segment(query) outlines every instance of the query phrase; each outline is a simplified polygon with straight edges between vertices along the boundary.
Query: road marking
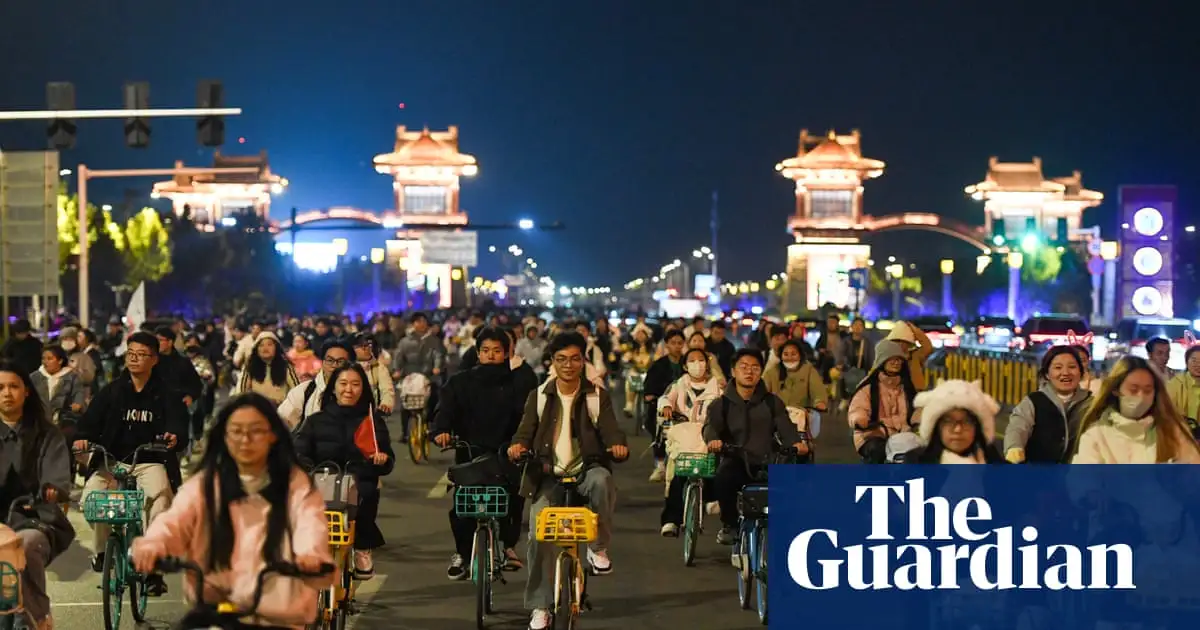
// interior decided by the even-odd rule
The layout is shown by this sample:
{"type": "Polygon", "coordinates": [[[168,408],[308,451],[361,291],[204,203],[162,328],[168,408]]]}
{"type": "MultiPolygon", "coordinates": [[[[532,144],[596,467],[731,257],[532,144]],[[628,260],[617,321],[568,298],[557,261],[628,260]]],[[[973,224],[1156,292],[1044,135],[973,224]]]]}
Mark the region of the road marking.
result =
{"type": "MultiPolygon", "coordinates": [[[[382,589],[383,585],[387,579],[387,575],[377,573],[373,580],[362,582],[358,582],[354,592],[355,600],[360,609],[360,611],[364,611],[369,607],[374,598],[382,589]]],[[[346,630],[350,630],[356,627],[363,615],[361,612],[357,615],[350,616],[347,621],[346,630]]]]}
{"type": "Polygon", "coordinates": [[[441,478],[433,485],[426,495],[428,499],[440,499],[446,497],[452,487],[447,474],[443,474],[441,478]]]}

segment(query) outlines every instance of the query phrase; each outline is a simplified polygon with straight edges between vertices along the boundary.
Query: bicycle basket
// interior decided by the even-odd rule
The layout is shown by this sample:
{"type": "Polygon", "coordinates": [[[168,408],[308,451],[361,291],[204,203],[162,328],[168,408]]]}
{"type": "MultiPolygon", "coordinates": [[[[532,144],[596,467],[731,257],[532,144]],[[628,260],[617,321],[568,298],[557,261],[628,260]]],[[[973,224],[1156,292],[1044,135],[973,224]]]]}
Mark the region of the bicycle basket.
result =
{"type": "Polygon", "coordinates": [[[402,408],[406,410],[422,410],[426,408],[426,404],[428,399],[428,395],[419,395],[407,394],[402,396],[402,408]]]}
{"type": "Polygon", "coordinates": [[[327,511],[348,512],[349,518],[353,519],[357,512],[359,500],[356,478],[350,473],[321,469],[312,475],[313,485],[323,497],[327,511]]]}
{"type": "Polygon", "coordinates": [[[506,488],[498,486],[488,486],[460,486],[456,491],[454,497],[454,504],[456,516],[460,518],[487,519],[507,517],[509,510],[509,495],[506,488]]]}
{"type": "Polygon", "coordinates": [[[498,456],[493,453],[477,457],[468,462],[451,466],[448,470],[448,478],[451,483],[458,486],[478,486],[503,485],[505,478],[504,470],[498,456]]]}
{"type": "Polygon", "coordinates": [[[89,523],[120,524],[141,523],[145,507],[145,496],[143,491],[138,490],[96,491],[89,494],[84,502],[83,508],[85,520],[89,523]]]}
{"type": "Polygon", "coordinates": [[[768,487],[764,485],[751,485],[745,487],[739,492],[737,505],[739,512],[743,517],[756,519],[768,516],[768,487]]]}
{"type": "Polygon", "coordinates": [[[546,507],[537,516],[535,526],[536,540],[545,542],[560,543],[586,543],[596,541],[598,528],[598,516],[587,508],[578,507],[572,508],[566,508],[546,507]]]}
{"type": "Polygon", "coordinates": [[[709,478],[714,476],[717,463],[715,455],[706,453],[680,453],[675,460],[674,474],[679,477],[692,478],[709,478]]]}
{"type": "Polygon", "coordinates": [[[19,570],[11,564],[7,562],[0,561],[0,615],[5,615],[17,612],[21,606],[21,600],[20,585],[21,575],[19,570]]]}
{"type": "Polygon", "coordinates": [[[343,547],[351,545],[354,541],[354,521],[348,519],[348,515],[344,512],[340,511],[326,511],[325,513],[327,524],[329,543],[331,547],[343,547]]]}

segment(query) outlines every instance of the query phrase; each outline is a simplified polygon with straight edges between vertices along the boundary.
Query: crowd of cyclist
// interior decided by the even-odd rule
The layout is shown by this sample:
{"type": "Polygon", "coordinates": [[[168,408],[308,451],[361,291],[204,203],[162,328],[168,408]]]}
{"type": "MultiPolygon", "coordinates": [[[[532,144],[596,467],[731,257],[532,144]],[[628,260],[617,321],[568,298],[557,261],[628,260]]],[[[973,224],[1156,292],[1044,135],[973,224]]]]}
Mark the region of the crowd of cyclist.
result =
{"type": "MultiPolygon", "coordinates": [[[[142,444],[162,443],[166,452],[137,462],[132,471],[146,497],[148,527],[131,552],[152,597],[167,592],[155,563],[170,555],[205,562],[206,582],[245,600],[253,590],[257,573],[267,562],[290,561],[309,573],[330,562],[323,502],[306,472],[323,460],[344,463],[359,487],[353,574],[362,581],[374,575],[372,552],[386,544],[377,523],[381,482],[396,465],[392,437],[407,441],[411,414],[397,409],[397,386],[415,373],[432,383],[427,405],[433,442],[454,450],[454,463],[465,464],[482,454],[498,454],[515,503],[500,532],[506,570],[526,570],[525,602],[533,630],[551,623],[553,554],[521,532],[525,515],[531,527],[559,476],[575,476],[600,527],[585,556],[593,575],[610,573],[613,510],[618,500],[610,466],[629,457],[624,415],[641,417],[655,444],[651,482],[664,482],[661,535],[678,536],[683,515],[683,485],[671,463],[679,453],[710,452],[723,454],[710,486],[708,511],[720,514],[719,543],[737,542],[737,494],[782,447],[798,462],[816,462],[820,414],[844,413],[857,452],[864,463],[1200,463],[1195,420],[1200,413],[1200,346],[1187,349],[1184,370],[1171,376],[1160,341],[1148,343],[1149,359],[1122,357],[1100,378],[1085,347],[1053,346],[1040,358],[1040,386],[1013,409],[1002,437],[995,433],[999,406],[974,383],[946,380],[931,388],[924,366],[934,347],[918,327],[901,322],[875,344],[859,319],[843,330],[835,313],[810,345],[804,328],[767,322],[743,336],[724,320],[666,321],[653,326],[643,317],[613,326],[604,318],[547,319],[475,312],[461,319],[452,314],[377,317],[371,322],[329,318],[186,323],[182,321],[130,332],[115,319],[104,334],[67,326],[46,344],[31,333],[28,322],[17,321],[0,355],[0,464],[7,469],[0,504],[23,503],[7,520],[29,558],[21,578],[31,628],[52,628],[44,568],[70,545],[76,534],[63,512],[79,475],[84,480],[81,498],[115,487],[106,460],[127,461],[142,444]],[[608,392],[625,389],[621,416],[608,392]],[[218,408],[217,391],[228,386],[232,399],[218,408]],[[514,464],[532,457],[547,464],[536,468],[514,464]],[[181,461],[192,469],[185,483],[181,461]]],[[[316,590],[332,577],[271,589],[247,627],[299,628],[313,620],[316,590]]],[[[453,550],[446,577],[466,580],[473,526],[450,512],[453,550]]],[[[104,565],[106,527],[94,527],[94,570],[104,565]]]]}

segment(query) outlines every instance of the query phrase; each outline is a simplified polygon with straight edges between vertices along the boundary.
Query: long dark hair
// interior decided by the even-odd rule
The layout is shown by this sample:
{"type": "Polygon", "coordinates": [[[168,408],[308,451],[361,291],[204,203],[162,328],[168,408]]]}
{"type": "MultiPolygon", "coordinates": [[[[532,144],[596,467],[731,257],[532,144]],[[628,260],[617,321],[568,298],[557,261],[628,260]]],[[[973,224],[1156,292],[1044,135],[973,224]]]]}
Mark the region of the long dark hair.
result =
{"type": "Polygon", "coordinates": [[[275,404],[260,394],[248,393],[236,397],[219,411],[210,432],[203,458],[195,469],[202,476],[209,545],[207,569],[211,571],[229,569],[234,543],[233,524],[228,506],[247,495],[240,478],[237,466],[226,445],[225,434],[230,416],[239,409],[251,408],[267,419],[276,440],[269,452],[267,461],[268,485],[260,492],[270,505],[267,520],[267,533],[262,550],[264,559],[269,563],[281,561],[283,541],[290,531],[289,516],[289,499],[291,479],[294,471],[300,466],[289,429],[277,413],[275,404]]]}
{"type": "Polygon", "coordinates": [[[249,358],[248,369],[251,379],[255,382],[265,382],[269,378],[270,383],[276,386],[282,386],[287,384],[287,380],[289,364],[288,359],[284,356],[282,346],[275,338],[263,337],[254,344],[254,350],[249,358]],[[275,344],[276,352],[269,366],[257,353],[258,344],[269,341],[275,344]]]}
{"type": "Polygon", "coordinates": [[[355,406],[347,409],[356,413],[360,411],[363,416],[367,414],[374,400],[373,391],[365,371],[359,363],[350,363],[339,368],[332,373],[322,395],[322,410],[327,411],[340,407],[337,401],[336,383],[341,374],[346,371],[355,371],[361,378],[363,389],[358,401],[355,406]]]}
{"type": "Polygon", "coordinates": [[[781,386],[786,381],[788,374],[782,360],[783,349],[789,346],[795,348],[800,356],[801,364],[805,363],[806,355],[803,345],[800,340],[794,338],[790,338],[781,345],[778,352],[778,356],[779,360],[777,365],[779,381],[781,386]]]}
{"type": "MultiPolygon", "coordinates": [[[[880,368],[871,372],[870,376],[861,383],[856,391],[865,387],[869,387],[870,403],[870,424],[875,425],[879,423],[879,406],[880,402],[879,389],[879,378],[883,371],[883,367],[880,363],[880,368]]],[[[914,402],[917,391],[912,379],[911,372],[908,359],[904,359],[899,375],[902,389],[905,395],[907,412],[906,422],[910,423],[914,412],[914,402]]]]}
{"type": "Polygon", "coordinates": [[[0,372],[7,372],[17,375],[21,380],[25,389],[26,395],[22,410],[21,418],[16,430],[21,444],[20,448],[21,464],[17,472],[26,491],[40,492],[38,467],[41,461],[41,454],[48,439],[65,439],[55,426],[49,422],[46,407],[35,388],[30,376],[12,362],[0,361],[0,372]]]}

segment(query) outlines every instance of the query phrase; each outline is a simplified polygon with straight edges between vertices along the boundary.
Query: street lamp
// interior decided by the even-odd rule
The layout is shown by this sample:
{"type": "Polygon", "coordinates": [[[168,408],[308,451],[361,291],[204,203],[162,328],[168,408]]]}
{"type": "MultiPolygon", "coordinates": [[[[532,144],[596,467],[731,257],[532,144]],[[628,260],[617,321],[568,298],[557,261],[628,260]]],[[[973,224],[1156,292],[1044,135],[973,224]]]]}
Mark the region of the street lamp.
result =
{"type": "Polygon", "coordinates": [[[942,298],[942,310],[944,315],[949,315],[953,312],[952,305],[952,275],[954,271],[954,261],[951,259],[944,259],[940,261],[940,269],[943,275],[942,298]]]}
{"type": "Polygon", "coordinates": [[[1015,251],[1008,254],[1007,259],[1009,270],[1008,298],[1007,305],[1007,315],[1009,319],[1016,320],[1016,303],[1020,289],[1020,282],[1021,268],[1023,265],[1023,254],[1019,251],[1015,251]]]}
{"type": "Polygon", "coordinates": [[[113,209],[112,205],[110,204],[103,204],[101,207],[102,211],[109,212],[113,209]]]}
{"type": "Polygon", "coordinates": [[[522,219],[518,221],[518,227],[523,230],[533,230],[535,223],[530,219],[522,219]]]}
{"type": "Polygon", "coordinates": [[[1105,323],[1114,324],[1116,317],[1116,287],[1117,263],[1120,253],[1120,247],[1118,241],[1102,241],[1101,246],[1101,257],[1104,261],[1103,296],[1103,309],[1105,323]]]}
{"type": "Polygon", "coordinates": [[[497,250],[496,246],[493,245],[488,248],[489,253],[495,253],[497,250]]]}

